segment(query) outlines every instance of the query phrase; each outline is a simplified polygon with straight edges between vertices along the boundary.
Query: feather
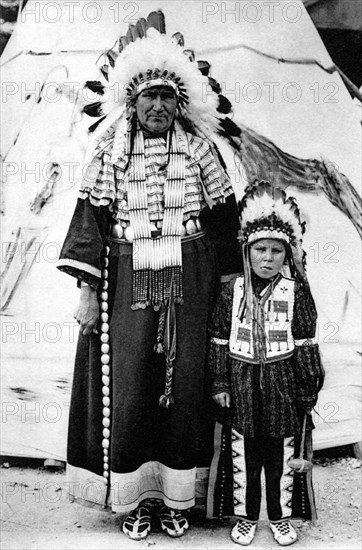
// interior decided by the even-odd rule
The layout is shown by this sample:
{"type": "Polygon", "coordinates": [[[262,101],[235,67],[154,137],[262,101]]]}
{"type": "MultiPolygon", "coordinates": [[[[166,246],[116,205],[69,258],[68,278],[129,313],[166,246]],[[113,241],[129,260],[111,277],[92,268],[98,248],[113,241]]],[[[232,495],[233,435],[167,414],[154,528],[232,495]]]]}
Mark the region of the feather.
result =
{"type": "Polygon", "coordinates": [[[151,12],[148,16],[147,19],[147,28],[155,28],[159,33],[164,34],[166,33],[165,18],[163,12],[159,11],[155,12],[151,12]]]}
{"type": "Polygon", "coordinates": [[[125,36],[121,36],[119,40],[119,50],[120,52],[124,50],[123,49],[127,47],[129,43],[127,37],[125,36]]]}
{"type": "Polygon", "coordinates": [[[114,50],[109,50],[106,54],[107,58],[109,62],[110,67],[113,68],[114,68],[116,59],[117,59],[118,55],[119,54],[113,51],[114,50]]]}
{"type": "Polygon", "coordinates": [[[84,86],[86,87],[93,92],[97,94],[102,96],[104,93],[104,85],[99,81],[86,81],[84,86]]]}
{"type": "Polygon", "coordinates": [[[138,25],[130,25],[129,28],[130,33],[131,33],[132,41],[133,43],[136,39],[141,38],[141,36],[139,30],[140,29],[136,26],[138,25]]]}
{"type": "MultiPolygon", "coordinates": [[[[230,142],[231,138],[237,137],[241,137],[241,130],[230,118],[226,117],[220,121],[221,132],[221,135],[225,137],[226,137],[230,142]]],[[[234,148],[236,145],[235,143],[234,148]]]]}
{"type": "Polygon", "coordinates": [[[133,25],[129,25],[126,36],[128,43],[129,44],[133,42],[134,42],[133,32],[132,31],[133,25]]]}
{"type": "Polygon", "coordinates": [[[93,133],[99,125],[106,117],[107,116],[104,116],[98,120],[88,128],[88,133],[93,133]]]}
{"type": "MultiPolygon", "coordinates": [[[[210,136],[214,134],[219,124],[219,119],[217,109],[219,105],[218,95],[209,91],[207,102],[203,101],[202,91],[208,82],[207,77],[202,75],[195,63],[190,63],[188,59],[183,53],[182,47],[170,43],[170,37],[161,34],[154,28],[149,28],[145,40],[137,40],[127,47],[128,55],[123,52],[118,57],[114,69],[109,68],[109,80],[111,85],[116,84],[119,91],[116,102],[121,105],[131,97],[137,85],[137,81],[143,74],[147,75],[151,68],[156,69],[161,68],[170,74],[174,74],[173,80],[178,87],[183,118],[189,120],[189,126],[195,134],[210,141],[210,136]]],[[[105,93],[104,103],[114,102],[114,95],[105,93]]]]}
{"type": "Polygon", "coordinates": [[[290,237],[293,243],[301,242],[302,238],[302,228],[299,215],[299,211],[294,199],[287,198],[284,191],[275,187],[268,181],[255,182],[246,188],[244,197],[240,207],[241,225],[242,232],[246,237],[251,229],[258,232],[268,229],[279,232],[282,228],[282,232],[290,237]]]}
{"type": "Polygon", "coordinates": [[[197,62],[199,70],[200,70],[201,74],[205,75],[203,76],[207,76],[209,75],[210,67],[211,67],[209,62],[204,60],[198,60],[197,62]]]}
{"type": "Polygon", "coordinates": [[[99,101],[88,105],[83,106],[83,112],[89,116],[92,117],[99,117],[103,115],[104,114],[103,109],[103,103],[99,101]]]}
{"type": "Polygon", "coordinates": [[[236,154],[241,160],[249,177],[254,175],[254,171],[249,169],[257,167],[258,179],[268,179],[269,173],[273,174],[273,186],[284,188],[291,186],[302,192],[313,192],[317,193],[324,192],[329,201],[347,216],[352,222],[359,234],[362,235],[362,200],[346,176],[340,173],[332,164],[314,159],[300,159],[281,150],[270,140],[239,123],[237,125],[227,117],[220,122],[220,134],[226,138],[236,154]]]}
{"type": "Polygon", "coordinates": [[[102,75],[108,83],[109,79],[109,66],[105,64],[100,69],[102,75]]]}
{"type": "Polygon", "coordinates": [[[219,100],[219,104],[217,108],[217,111],[222,114],[230,114],[232,110],[232,105],[230,101],[224,96],[221,94],[218,95],[219,100]]]}
{"type": "Polygon", "coordinates": [[[171,42],[180,46],[180,47],[184,47],[184,36],[179,32],[177,32],[173,34],[171,38],[171,42]]]}
{"type": "Polygon", "coordinates": [[[101,69],[104,65],[108,66],[109,62],[109,60],[106,54],[106,52],[103,52],[99,57],[96,62],[96,66],[101,69]]]}
{"type": "Polygon", "coordinates": [[[101,120],[97,126],[97,131],[95,132],[93,137],[95,141],[99,141],[102,137],[110,131],[110,129],[115,122],[124,115],[126,110],[124,105],[118,105],[101,120]]]}
{"type": "Polygon", "coordinates": [[[184,55],[189,58],[190,61],[193,62],[195,61],[195,52],[193,50],[189,49],[185,49],[183,52],[184,55]]]}
{"type": "Polygon", "coordinates": [[[136,25],[138,32],[140,38],[144,38],[146,36],[147,30],[147,22],[144,18],[140,18],[137,22],[136,25]]]}
{"type": "Polygon", "coordinates": [[[361,198],[348,179],[344,174],[340,173],[334,165],[325,159],[321,163],[321,173],[322,177],[320,183],[325,194],[330,202],[348,216],[357,230],[360,236],[362,236],[362,225],[361,221],[362,217],[362,202],[361,198]]]}
{"type": "Polygon", "coordinates": [[[213,92],[217,93],[215,94],[220,94],[221,92],[221,87],[219,83],[213,78],[212,77],[208,77],[209,84],[213,92]]]}
{"type": "Polygon", "coordinates": [[[303,160],[288,154],[279,149],[273,142],[253,131],[240,123],[238,125],[226,118],[221,123],[221,134],[228,140],[238,156],[242,159],[247,171],[251,168],[250,175],[254,178],[255,171],[252,168],[257,169],[258,179],[263,179],[268,180],[270,173],[273,173],[273,185],[285,188],[291,185],[303,191],[318,191],[319,187],[316,176],[315,169],[317,161],[314,159],[309,159],[303,160]]]}

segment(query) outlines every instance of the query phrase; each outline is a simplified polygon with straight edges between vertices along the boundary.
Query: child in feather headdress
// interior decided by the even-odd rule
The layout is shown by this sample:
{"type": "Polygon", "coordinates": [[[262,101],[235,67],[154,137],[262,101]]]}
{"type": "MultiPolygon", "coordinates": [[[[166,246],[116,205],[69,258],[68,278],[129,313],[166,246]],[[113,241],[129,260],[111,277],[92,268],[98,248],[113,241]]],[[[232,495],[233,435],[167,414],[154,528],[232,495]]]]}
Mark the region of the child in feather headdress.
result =
{"type": "Polygon", "coordinates": [[[241,204],[241,233],[244,268],[244,275],[224,277],[212,316],[210,331],[210,365],[213,382],[213,399],[226,413],[223,424],[216,423],[214,458],[210,474],[208,509],[208,516],[240,516],[231,533],[232,541],[242,545],[249,545],[255,536],[261,503],[261,471],[264,466],[265,474],[267,513],[274,538],[281,545],[289,545],[296,541],[298,535],[290,522],[290,518],[316,519],[311,476],[311,410],[316,403],[318,392],[323,384],[324,372],[321,364],[318,346],[314,341],[317,314],[303,266],[302,236],[304,229],[295,200],[268,183],[262,182],[247,189],[241,204]]]}

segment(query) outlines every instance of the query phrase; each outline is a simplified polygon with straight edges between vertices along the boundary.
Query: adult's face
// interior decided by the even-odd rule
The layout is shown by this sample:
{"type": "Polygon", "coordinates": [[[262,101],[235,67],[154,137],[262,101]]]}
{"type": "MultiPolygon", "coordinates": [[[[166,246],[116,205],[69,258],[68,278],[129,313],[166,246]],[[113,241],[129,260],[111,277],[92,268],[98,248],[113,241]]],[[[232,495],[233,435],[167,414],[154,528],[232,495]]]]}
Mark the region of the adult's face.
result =
{"type": "Polygon", "coordinates": [[[139,122],[142,128],[148,133],[157,135],[166,132],[170,127],[174,117],[177,104],[177,98],[175,92],[171,87],[163,86],[157,86],[142,91],[138,96],[136,100],[136,111],[139,122]]]}
{"type": "Polygon", "coordinates": [[[250,245],[250,256],[251,266],[256,275],[264,279],[268,279],[278,274],[283,265],[286,253],[285,247],[282,241],[275,239],[261,239],[250,245]]]}

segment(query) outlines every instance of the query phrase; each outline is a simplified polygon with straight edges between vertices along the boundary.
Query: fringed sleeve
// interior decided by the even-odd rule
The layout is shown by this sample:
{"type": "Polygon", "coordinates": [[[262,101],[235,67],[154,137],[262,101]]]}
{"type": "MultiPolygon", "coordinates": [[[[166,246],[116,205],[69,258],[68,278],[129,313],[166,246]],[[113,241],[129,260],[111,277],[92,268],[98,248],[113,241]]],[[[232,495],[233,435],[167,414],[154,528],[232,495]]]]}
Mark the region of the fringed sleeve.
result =
{"type": "Polygon", "coordinates": [[[92,205],[88,199],[78,199],[78,201],[61,252],[57,267],[61,270],[78,279],[78,281],[84,281],[96,289],[101,277],[101,254],[108,228],[109,223],[110,213],[107,207],[96,207],[92,205]]]}
{"type": "Polygon", "coordinates": [[[295,342],[295,358],[297,365],[297,398],[298,404],[301,409],[306,410],[313,408],[317,401],[318,393],[322,387],[324,379],[324,370],[320,356],[318,343],[315,342],[317,315],[315,304],[308,284],[297,281],[296,284],[293,323],[292,331],[295,342]]]}
{"type": "Polygon", "coordinates": [[[212,383],[212,394],[215,395],[219,393],[226,392],[230,393],[229,354],[229,338],[231,326],[232,296],[232,291],[234,280],[221,284],[221,288],[212,313],[209,328],[210,341],[209,350],[209,365],[211,373],[212,383]]]}
{"type": "Polygon", "coordinates": [[[106,146],[102,141],[97,148],[102,148],[87,166],[84,172],[79,195],[82,199],[89,199],[92,205],[99,207],[112,205],[115,200],[116,196],[117,169],[111,159],[111,143],[104,139],[106,146]]]}
{"type": "Polygon", "coordinates": [[[209,144],[206,141],[198,140],[193,141],[198,144],[193,153],[198,163],[204,191],[215,205],[220,202],[225,202],[225,198],[233,194],[233,189],[230,180],[224,167],[216,150],[211,148],[209,144]]]}

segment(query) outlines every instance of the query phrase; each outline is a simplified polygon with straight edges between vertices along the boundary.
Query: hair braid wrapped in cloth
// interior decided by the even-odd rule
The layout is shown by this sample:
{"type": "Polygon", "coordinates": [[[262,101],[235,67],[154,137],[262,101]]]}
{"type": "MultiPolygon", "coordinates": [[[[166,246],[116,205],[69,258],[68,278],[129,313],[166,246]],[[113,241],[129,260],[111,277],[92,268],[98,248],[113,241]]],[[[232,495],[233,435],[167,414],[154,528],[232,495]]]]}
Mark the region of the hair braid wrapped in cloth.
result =
{"type": "MultiPolygon", "coordinates": [[[[163,348],[166,358],[165,393],[159,398],[159,404],[167,409],[171,403],[175,400],[171,394],[172,389],[173,363],[176,357],[176,313],[173,292],[173,280],[171,281],[170,296],[168,299],[164,313],[164,327],[163,348]]],[[[161,322],[161,315],[160,320],[161,322]]]]}

